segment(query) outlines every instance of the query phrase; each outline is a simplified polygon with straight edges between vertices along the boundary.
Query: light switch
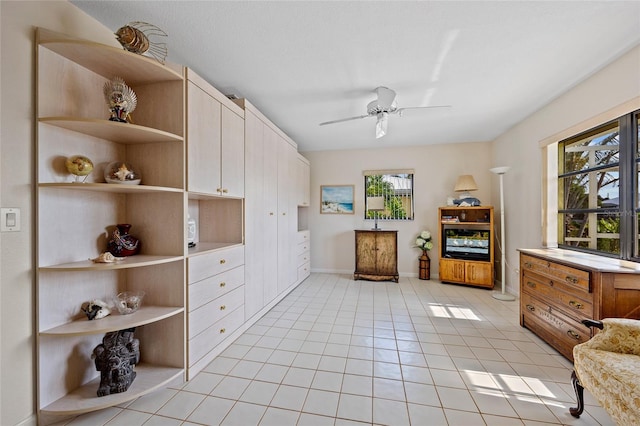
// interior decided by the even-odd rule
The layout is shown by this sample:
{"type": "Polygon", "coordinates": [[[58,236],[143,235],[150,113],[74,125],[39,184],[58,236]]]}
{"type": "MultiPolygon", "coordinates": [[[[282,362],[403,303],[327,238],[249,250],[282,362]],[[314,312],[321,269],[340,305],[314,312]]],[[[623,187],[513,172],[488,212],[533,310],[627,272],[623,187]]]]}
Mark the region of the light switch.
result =
{"type": "Polygon", "coordinates": [[[20,208],[0,208],[0,231],[5,232],[13,232],[20,231],[20,227],[21,223],[20,218],[20,208]]]}

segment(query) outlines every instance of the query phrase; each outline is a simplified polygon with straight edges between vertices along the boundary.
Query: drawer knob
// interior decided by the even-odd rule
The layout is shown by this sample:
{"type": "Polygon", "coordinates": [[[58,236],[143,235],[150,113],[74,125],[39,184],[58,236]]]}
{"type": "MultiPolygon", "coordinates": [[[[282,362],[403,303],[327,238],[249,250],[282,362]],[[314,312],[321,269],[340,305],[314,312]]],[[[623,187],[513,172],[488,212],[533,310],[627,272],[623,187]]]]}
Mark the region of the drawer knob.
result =
{"type": "Polygon", "coordinates": [[[224,193],[228,193],[228,188],[227,190],[226,188],[221,191],[224,193]]]}
{"type": "Polygon", "coordinates": [[[226,309],[226,305],[221,305],[220,308],[220,310],[225,310],[226,309]]]}
{"type": "Polygon", "coordinates": [[[226,262],[226,260],[224,259],[222,259],[218,262],[221,264],[225,264],[226,262]]]}
{"type": "Polygon", "coordinates": [[[527,284],[530,288],[535,288],[536,286],[536,284],[534,282],[528,281],[527,284]]]}
{"type": "Polygon", "coordinates": [[[535,307],[533,305],[527,304],[526,306],[529,311],[534,312],[535,312],[535,307]]]}
{"type": "Polygon", "coordinates": [[[572,300],[570,302],[569,300],[569,305],[577,309],[582,309],[584,308],[583,304],[572,300]]]}
{"type": "Polygon", "coordinates": [[[222,282],[218,285],[221,287],[225,287],[226,285],[226,283],[224,282],[222,282]]]}
{"type": "Polygon", "coordinates": [[[225,328],[221,328],[219,332],[221,334],[225,333],[226,331],[226,329],[225,328]]]}
{"type": "Polygon", "coordinates": [[[577,277],[569,275],[567,276],[566,277],[566,281],[574,284],[578,282],[578,281],[577,277]]]}
{"type": "Polygon", "coordinates": [[[530,262],[524,262],[524,266],[527,268],[531,269],[532,267],[532,263],[530,262]]]}
{"type": "Polygon", "coordinates": [[[580,340],[580,335],[572,330],[568,330],[567,333],[568,336],[576,340],[580,340]]]}

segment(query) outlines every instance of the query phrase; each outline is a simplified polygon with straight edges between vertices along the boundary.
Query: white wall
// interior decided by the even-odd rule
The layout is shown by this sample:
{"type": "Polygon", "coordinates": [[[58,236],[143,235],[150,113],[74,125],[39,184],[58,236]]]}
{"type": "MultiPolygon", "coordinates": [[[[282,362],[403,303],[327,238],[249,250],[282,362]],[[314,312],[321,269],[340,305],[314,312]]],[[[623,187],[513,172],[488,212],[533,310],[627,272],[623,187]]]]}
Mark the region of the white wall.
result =
{"type": "MultiPolygon", "coordinates": [[[[0,369],[1,373],[0,392],[0,425],[33,424],[35,420],[35,340],[34,309],[33,230],[34,212],[33,208],[34,144],[34,41],[35,27],[41,27],[118,46],[111,31],[65,1],[0,1],[1,33],[1,88],[0,155],[0,206],[5,207],[19,207],[22,214],[22,231],[2,233],[0,243],[0,369]]],[[[64,214],[64,212],[52,212],[49,214],[64,214]]]]}
{"type": "MultiPolygon", "coordinates": [[[[433,145],[392,149],[347,150],[307,152],[302,154],[311,162],[311,205],[309,213],[309,227],[311,234],[312,271],[333,272],[353,274],[355,265],[354,229],[371,229],[374,224],[372,220],[364,221],[364,170],[393,169],[414,169],[415,221],[379,221],[379,227],[398,230],[398,268],[401,276],[417,276],[419,251],[414,245],[417,235],[423,230],[432,231],[436,247],[439,241],[437,215],[438,207],[446,205],[447,197],[456,195],[453,191],[458,175],[472,173],[480,189],[472,194],[485,205],[489,205],[491,197],[491,174],[488,170],[491,163],[491,143],[463,143],[450,145],[433,145]],[[355,186],[354,215],[320,214],[320,186],[348,184],[355,186]]],[[[437,247],[431,251],[431,276],[437,278],[438,268],[437,247]]]]}
{"type": "MultiPolygon", "coordinates": [[[[513,168],[504,176],[505,198],[505,213],[507,272],[507,285],[511,294],[518,294],[519,277],[518,273],[519,261],[518,248],[534,248],[542,246],[542,151],[539,145],[540,141],[574,126],[580,127],[580,123],[590,121],[585,126],[593,126],[600,123],[591,119],[640,96],[640,45],[619,59],[509,130],[495,141],[493,148],[494,165],[508,165],[513,168]]],[[[499,204],[498,178],[495,179],[494,203],[499,204]]],[[[635,108],[640,108],[637,102],[635,108]]]]}

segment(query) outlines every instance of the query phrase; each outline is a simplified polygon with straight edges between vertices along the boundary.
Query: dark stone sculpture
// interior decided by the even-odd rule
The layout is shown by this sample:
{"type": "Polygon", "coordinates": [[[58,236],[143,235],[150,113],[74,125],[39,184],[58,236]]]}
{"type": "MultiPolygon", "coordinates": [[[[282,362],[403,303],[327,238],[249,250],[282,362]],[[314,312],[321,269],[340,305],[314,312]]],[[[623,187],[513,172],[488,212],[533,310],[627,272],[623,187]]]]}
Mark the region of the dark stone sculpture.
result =
{"type": "Polygon", "coordinates": [[[135,328],[128,329],[105,333],[103,342],[94,348],[92,357],[95,361],[96,369],[101,372],[101,379],[97,394],[100,397],[115,393],[126,392],[136,376],[136,372],[132,368],[140,362],[139,340],[133,337],[135,328]]]}

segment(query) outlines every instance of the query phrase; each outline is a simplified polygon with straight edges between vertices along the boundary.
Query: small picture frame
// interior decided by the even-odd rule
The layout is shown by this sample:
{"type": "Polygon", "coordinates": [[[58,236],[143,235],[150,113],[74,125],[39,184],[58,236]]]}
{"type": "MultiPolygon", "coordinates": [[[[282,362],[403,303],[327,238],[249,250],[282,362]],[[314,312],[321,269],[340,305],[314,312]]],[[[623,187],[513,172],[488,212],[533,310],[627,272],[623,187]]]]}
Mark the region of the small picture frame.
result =
{"type": "Polygon", "coordinates": [[[321,196],[320,205],[320,214],[354,214],[354,185],[321,185],[320,196],[321,196]]]}

